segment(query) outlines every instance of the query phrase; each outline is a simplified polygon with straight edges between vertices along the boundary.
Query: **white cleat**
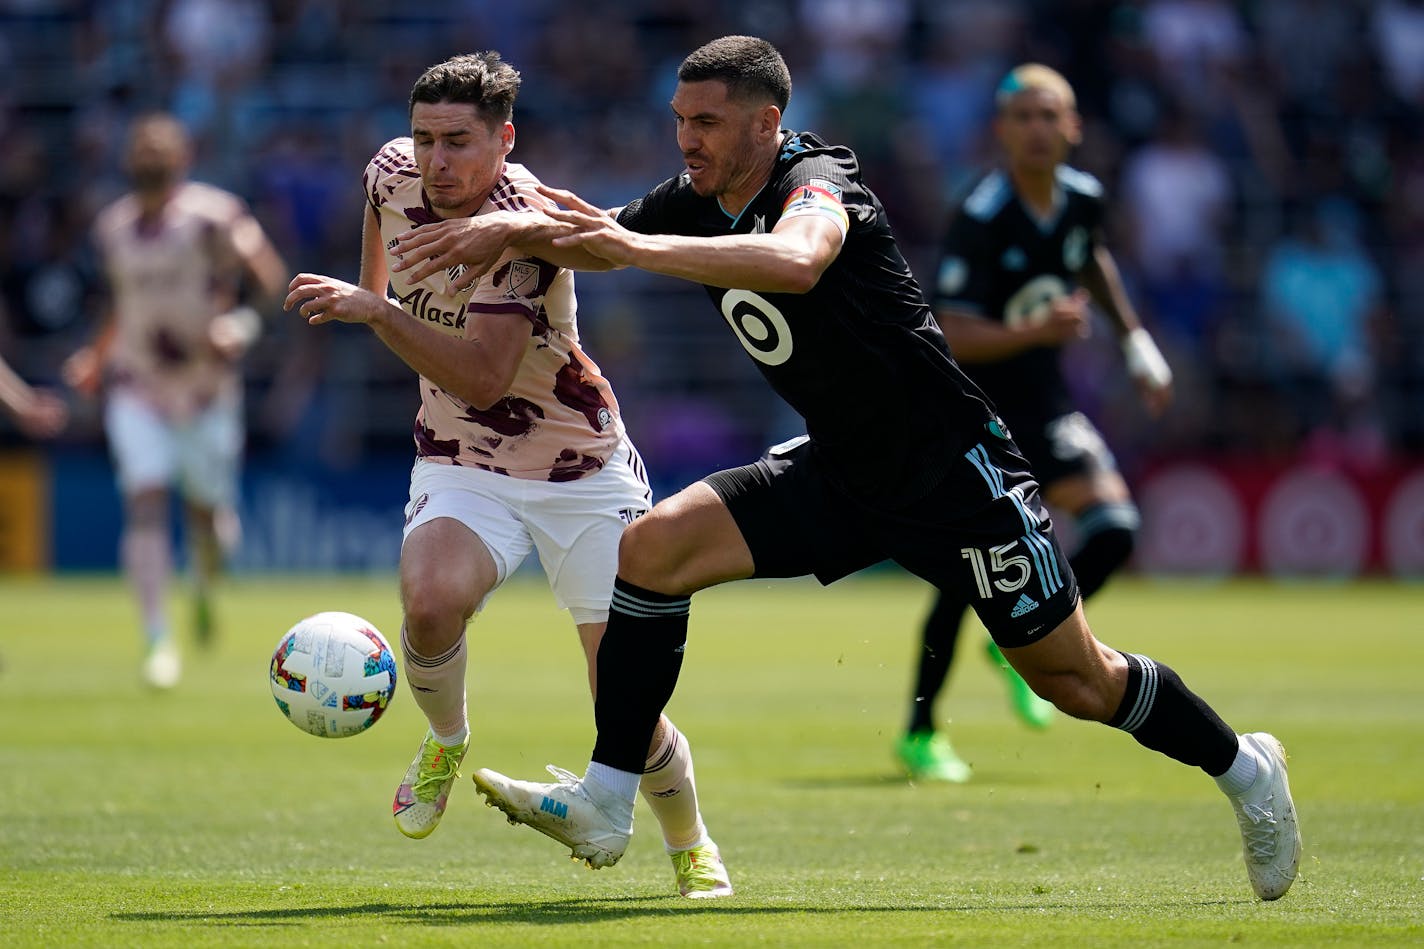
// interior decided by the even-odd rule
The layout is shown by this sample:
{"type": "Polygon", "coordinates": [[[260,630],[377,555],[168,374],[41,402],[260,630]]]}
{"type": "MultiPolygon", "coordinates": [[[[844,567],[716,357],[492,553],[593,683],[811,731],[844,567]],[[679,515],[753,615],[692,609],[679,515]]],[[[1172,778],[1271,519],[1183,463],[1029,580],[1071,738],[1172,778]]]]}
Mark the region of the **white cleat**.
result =
{"type": "Polygon", "coordinates": [[[1243,794],[1230,796],[1243,839],[1243,855],[1251,885],[1259,898],[1268,901],[1278,899],[1288,891],[1296,878],[1301,849],[1301,839],[1287,778],[1286,756],[1282,744],[1272,735],[1263,732],[1241,735],[1241,741],[1251,747],[1259,762],[1258,774],[1252,785],[1243,794]]]}
{"type": "Polygon", "coordinates": [[[164,639],[151,646],[144,660],[142,668],[142,676],[145,683],[152,688],[158,690],[166,690],[174,688],[181,679],[181,661],[176,648],[170,639],[164,639]]]}
{"type": "Polygon", "coordinates": [[[563,769],[550,765],[546,769],[558,779],[558,783],[548,784],[515,780],[488,769],[476,770],[472,777],[478,792],[487,798],[486,805],[501,809],[511,824],[524,824],[571,848],[571,858],[581,860],[591,869],[613,866],[622,857],[632,832],[631,815],[621,823],[608,812],[617,808],[618,801],[595,801],[596,793],[577,776],[563,769]]]}

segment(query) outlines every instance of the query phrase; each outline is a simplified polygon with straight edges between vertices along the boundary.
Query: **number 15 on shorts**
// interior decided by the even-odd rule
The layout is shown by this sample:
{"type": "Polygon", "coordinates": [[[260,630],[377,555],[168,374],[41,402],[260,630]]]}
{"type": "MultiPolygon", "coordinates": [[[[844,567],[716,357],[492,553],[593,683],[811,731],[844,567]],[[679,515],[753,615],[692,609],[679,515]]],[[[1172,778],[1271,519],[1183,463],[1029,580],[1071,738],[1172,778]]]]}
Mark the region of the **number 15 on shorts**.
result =
{"type": "Polygon", "coordinates": [[[1012,593],[1024,587],[1030,578],[1032,570],[1029,557],[1023,554],[1009,554],[1020,545],[1017,541],[984,549],[969,547],[961,548],[961,557],[970,562],[978,594],[981,599],[993,599],[996,589],[1002,593],[1012,593]]]}

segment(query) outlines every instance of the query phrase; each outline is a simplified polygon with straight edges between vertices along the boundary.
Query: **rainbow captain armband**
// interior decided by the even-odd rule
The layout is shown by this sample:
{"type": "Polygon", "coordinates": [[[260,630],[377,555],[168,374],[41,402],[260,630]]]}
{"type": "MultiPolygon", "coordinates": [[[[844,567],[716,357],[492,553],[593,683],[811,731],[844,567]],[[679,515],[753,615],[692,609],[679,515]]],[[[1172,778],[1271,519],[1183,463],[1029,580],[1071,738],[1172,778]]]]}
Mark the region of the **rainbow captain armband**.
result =
{"type": "Polygon", "coordinates": [[[789,194],[782,207],[781,220],[804,215],[817,215],[829,218],[836,223],[843,237],[849,232],[849,217],[840,199],[841,189],[831,182],[823,179],[812,179],[806,184],[798,186],[789,194]]]}

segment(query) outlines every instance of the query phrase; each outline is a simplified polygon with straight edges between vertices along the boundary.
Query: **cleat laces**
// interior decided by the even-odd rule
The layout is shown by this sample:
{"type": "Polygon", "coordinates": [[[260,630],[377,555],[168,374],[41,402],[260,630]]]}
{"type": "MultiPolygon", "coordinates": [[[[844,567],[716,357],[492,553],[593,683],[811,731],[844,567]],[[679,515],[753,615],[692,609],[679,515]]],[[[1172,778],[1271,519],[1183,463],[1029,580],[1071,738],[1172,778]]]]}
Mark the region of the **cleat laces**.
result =
{"type": "Polygon", "coordinates": [[[458,773],[459,761],[457,756],[451,754],[457,748],[448,748],[431,739],[423,749],[419,776],[412,786],[412,791],[418,800],[428,803],[437,797],[442,785],[458,773]]]}
{"type": "Polygon", "coordinates": [[[1276,844],[1275,818],[1271,809],[1248,803],[1242,805],[1238,820],[1246,846],[1255,862],[1267,862],[1275,856],[1276,844]]]}

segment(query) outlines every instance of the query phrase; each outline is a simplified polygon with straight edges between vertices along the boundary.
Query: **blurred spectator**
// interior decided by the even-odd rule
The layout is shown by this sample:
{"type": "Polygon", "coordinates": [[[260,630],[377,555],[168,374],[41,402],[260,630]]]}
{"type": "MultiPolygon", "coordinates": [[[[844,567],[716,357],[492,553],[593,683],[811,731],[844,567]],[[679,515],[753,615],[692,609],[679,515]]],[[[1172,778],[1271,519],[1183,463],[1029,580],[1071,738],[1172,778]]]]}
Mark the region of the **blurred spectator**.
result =
{"type": "Polygon", "coordinates": [[[1377,0],[1374,6],[1371,24],[1372,36],[1380,62],[1388,79],[1391,89],[1400,99],[1417,107],[1424,104],[1424,4],[1417,0],[1377,0]]]}
{"type": "MultiPolygon", "coordinates": [[[[1122,174],[1121,193],[1128,210],[1131,233],[1124,251],[1131,258],[1148,297],[1159,302],[1178,292],[1210,296],[1221,277],[1223,237],[1234,195],[1230,171],[1223,160],[1203,145],[1191,115],[1175,108],[1167,113],[1157,136],[1127,158],[1122,174]]],[[[1195,308],[1167,314],[1179,334],[1195,339],[1203,335],[1205,327],[1180,325],[1184,316],[1203,312],[1195,308]]]]}
{"type": "Polygon", "coordinates": [[[1303,210],[1294,228],[1270,249],[1261,280],[1261,306],[1265,321],[1265,351],[1278,379],[1290,394],[1305,434],[1328,428],[1355,429],[1372,414],[1375,367],[1371,322],[1379,317],[1383,300],[1381,274],[1359,243],[1358,210],[1342,199],[1325,199],[1303,210]]]}

